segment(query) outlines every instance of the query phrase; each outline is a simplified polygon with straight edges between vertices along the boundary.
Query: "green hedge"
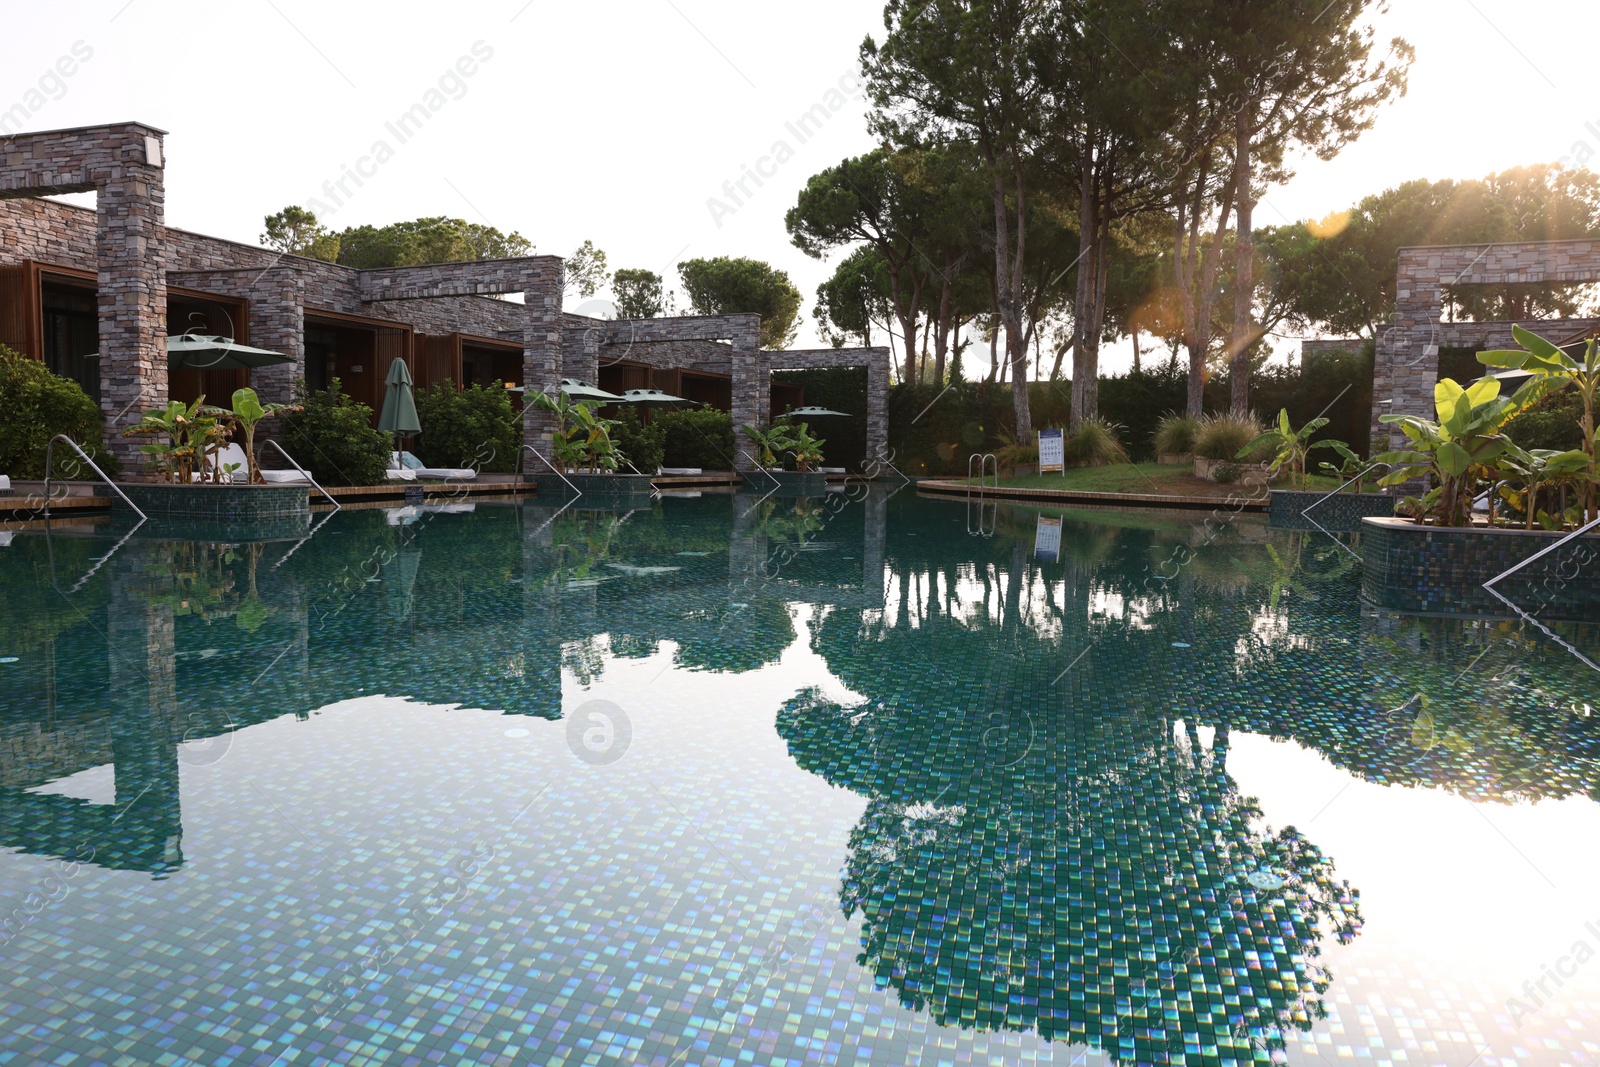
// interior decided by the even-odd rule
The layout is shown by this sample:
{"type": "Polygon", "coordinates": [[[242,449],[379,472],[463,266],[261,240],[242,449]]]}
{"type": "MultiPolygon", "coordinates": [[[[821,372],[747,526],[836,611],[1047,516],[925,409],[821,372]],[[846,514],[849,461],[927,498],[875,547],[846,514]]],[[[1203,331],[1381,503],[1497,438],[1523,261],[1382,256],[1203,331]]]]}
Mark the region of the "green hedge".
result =
{"type": "Polygon", "coordinates": [[[664,467],[696,467],[706,470],[732,470],[734,453],[732,418],[729,412],[703,408],[655,414],[654,421],[664,432],[664,467]]]}
{"type": "Polygon", "coordinates": [[[506,390],[501,386],[487,387],[476,385],[461,389],[449,382],[440,382],[417,393],[415,399],[421,431],[415,441],[415,452],[426,466],[452,468],[468,467],[482,471],[509,472],[514,470],[521,439],[521,433],[506,390]]]}
{"type": "Polygon", "coordinates": [[[648,424],[642,422],[634,406],[623,406],[613,436],[626,461],[642,473],[653,474],[664,465],[666,433],[657,419],[648,424]]]}
{"type": "Polygon", "coordinates": [[[302,410],[281,415],[283,447],[322,484],[337,486],[384,484],[392,446],[390,435],[373,428],[373,413],[371,408],[342,393],[340,380],[335,378],[328,389],[312,393],[306,392],[304,382],[296,382],[296,402],[302,410]]]}
{"type": "MultiPolygon", "coordinates": [[[[94,402],[75,381],[51,373],[44,363],[0,345],[0,473],[19,479],[42,479],[48,440],[60,433],[74,440],[109,474],[115,474],[118,465],[103,445],[103,417],[94,402]]],[[[54,453],[55,477],[78,479],[94,477],[71,450],[59,446],[54,453]]]]}

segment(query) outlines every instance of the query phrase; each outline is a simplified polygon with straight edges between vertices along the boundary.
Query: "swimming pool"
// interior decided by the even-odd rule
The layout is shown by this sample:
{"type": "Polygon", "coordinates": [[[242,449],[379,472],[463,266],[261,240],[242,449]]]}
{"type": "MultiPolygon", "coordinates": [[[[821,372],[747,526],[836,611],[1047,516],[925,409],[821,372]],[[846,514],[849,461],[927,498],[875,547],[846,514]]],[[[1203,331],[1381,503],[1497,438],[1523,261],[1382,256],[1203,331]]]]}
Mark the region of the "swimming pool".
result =
{"type": "MultiPolygon", "coordinates": [[[[1507,621],[1404,617],[1360,602],[1358,560],[1321,534],[1281,534],[1248,517],[966,508],[876,489],[863,498],[670,497],[636,512],[530,502],[341,512],[305,540],[226,545],[68,528],[16,534],[0,552],[0,1014],[0,1064],[1241,1063],[1551,1064],[1600,1061],[1600,763],[1596,673],[1542,632],[1507,621]]],[[[1600,648],[1594,625],[1550,624],[1591,659],[1600,648]]]]}

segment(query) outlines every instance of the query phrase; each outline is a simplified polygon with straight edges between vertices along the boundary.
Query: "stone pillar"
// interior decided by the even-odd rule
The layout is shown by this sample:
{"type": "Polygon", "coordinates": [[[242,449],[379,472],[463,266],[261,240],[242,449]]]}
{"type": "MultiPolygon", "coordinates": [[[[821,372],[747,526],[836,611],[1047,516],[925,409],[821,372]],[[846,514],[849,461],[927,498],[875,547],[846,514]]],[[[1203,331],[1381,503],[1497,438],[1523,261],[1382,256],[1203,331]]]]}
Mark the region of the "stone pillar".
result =
{"type": "Polygon", "coordinates": [[[120,459],[125,473],[142,469],[138,440],[119,438],[120,431],[140,421],[144,411],[163,408],[168,400],[164,204],[161,137],[155,135],[121,138],[109,163],[96,172],[98,287],[101,392],[107,446],[120,459]]]}
{"type": "Polygon", "coordinates": [[[757,409],[763,422],[770,424],[773,419],[771,399],[771,385],[772,363],[771,354],[763,351],[758,353],[757,364],[757,388],[758,392],[757,409]]]}
{"type": "Polygon", "coordinates": [[[870,464],[885,459],[888,449],[888,397],[890,385],[890,354],[887,348],[872,349],[867,366],[866,462],[870,471],[870,464]]]}
{"type": "Polygon", "coordinates": [[[735,471],[748,472],[758,468],[759,458],[758,446],[743,428],[746,424],[763,430],[770,421],[761,406],[761,354],[756,347],[754,336],[747,339],[735,339],[731,362],[732,417],[734,436],[735,454],[732,458],[735,471]]]}
{"type": "Polygon", "coordinates": [[[1399,447],[1405,438],[1399,430],[1378,420],[1385,414],[1412,414],[1431,417],[1434,411],[1433,394],[1438,377],[1439,327],[1443,316],[1441,276],[1447,269],[1457,273],[1473,260],[1467,249],[1402,249],[1398,262],[1395,324],[1380,334],[1375,354],[1372,427],[1373,447],[1384,451],[1399,447]],[[1445,262],[1445,256],[1462,257],[1460,267],[1445,262]]]}
{"type": "Polygon", "coordinates": [[[291,356],[294,362],[251,370],[249,374],[250,384],[263,402],[286,403],[292,401],[295,379],[305,379],[304,282],[303,268],[292,264],[280,263],[264,273],[249,292],[250,344],[291,356]]]}
{"type": "MultiPolygon", "coordinates": [[[[524,291],[526,314],[524,344],[523,384],[526,390],[523,412],[524,443],[532,446],[552,462],[551,440],[558,427],[554,416],[539,409],[533,402],[533,393],[555,394],[561,377],[561,325],[564,266],[558,265],[541,278],[541,286],[524,291]]],[[[543,465],[525,457],[524,470],[532,470],[543,465]]]]}

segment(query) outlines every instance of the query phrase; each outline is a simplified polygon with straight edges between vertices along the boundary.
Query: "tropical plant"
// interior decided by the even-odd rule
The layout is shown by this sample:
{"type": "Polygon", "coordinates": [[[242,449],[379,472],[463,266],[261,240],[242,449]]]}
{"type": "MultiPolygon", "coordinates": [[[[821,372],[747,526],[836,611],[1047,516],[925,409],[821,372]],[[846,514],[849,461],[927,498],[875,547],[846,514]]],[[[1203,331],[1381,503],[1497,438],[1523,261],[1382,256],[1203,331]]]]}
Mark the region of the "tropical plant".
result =
{"type": "MultiPolygon", "coordinates": [[[[1253,415],[1237,416],[1229,414],[1216,414],[1202,418],[1194,443],[1194,451],[1197,456],[1207,459],[1232,461],[1241,458],[1240,454],[1262,435],[1264,428],[1253,415]]],[[[1249,455],[1252,460],[1264,459],[1265,447],[1260,447],[1249,455]]]]}
{"type": "Polygon", "coordinates": [[[1157,456],[1173,456],[1194,453],[1195,443],[1201,429],[1201,419],[1190,415],[1170,412],[1159,419],[1152,441],[1157,456]]]}
{"type": "Polygon", "coordinates": [[[1326,460],[1319,462],[1319,469],[1327,476],[1337,478],[1342,485],[1348,484],[1354,494],[1362,493],[1365,480],[1374,473],[1374,465],[1364,460],[1350,449],[1342,442],[1336,442],[1335,450],[1341,458],[1341,462],[1336,465],[1326,460]]]}
{"type": "Polygon", "coordinates": [[[1600,388],[1600,350],[1593,335],[1586,340],[1581,361],[1544,338],[1519,326],[1513,326],[1513,336],[1522,349],[1479,352],[1478,359],[1487,366],[1525,371],[1535,375],[1526,388],[1534,387],[1537,391],[1530,395],[1535,400],[1570,385],[1577,391],[1583,402],[1581,449],[1588,458],[1588,481],[1580,487],[1584,522],[1594,521],[1597,508],[1595,486],[1600,483],[1600,471],[1596,458],[1600,435],[1596,425],[1596,401],[1600,388]]]}
{"type": "MultiPolygon", "coordinates": [[[[215,415],[225,423],[237,428],[244,433],[244,449],[247,459],[247,480],[252,484],[265,482],[257,463],[254,444],[254,435],[259,425],[264,419],[298,409],[295,405],[276,403],[262,404],[254,390],[242,387],[234,392],[231,399],[231,409],[211,408],[206,409],[207,413],[215,415]]],[[[213,478],[219,481],[221,472],[212,464],[213,478]]]]}
{"type": "Polygon", "coordinates": [[[592,401],[574,402],[559,390],[554,396],[543,393],[529,393],[533,405],[556,416],[558,425],[551,439],[557,465],[569,469],[586,466],[591,475],[599,470],[615,471],[625,459],[610,434],[619,422],[598,416],[591,406],[592,401]]]}
{"type": "Polygon", "coordinates": [[[758,448],[761,465],[766,468],[772,468],[780,465],[779,457],[789,446],[789,427],[781,422],[764,431],[748,425],[742,425],[742,429],[747,433],[758,448]]]}
{"type": "Polygon", "coordinates": [[[819,465],[823,459],[822,447],[827,441],[812,437],[807,423],[801,422],[797,424],[789,423],[781,423],[787,430],[787,442],[784,450],[794,456],[797,470],[809,473],[815,465],[819,465]]]}
{"type": "Polygon", "coordinates": [[[1420,524],[1432,515],[1440,526],[1468,526],[1480,476],[1491,471],[1511,443],[1502,431],[1508,422],[1544,392],[1537,381],[1530,381],[1513,398],[1500,397],[1500,381],[1486,376],[1465,389],[1451,378],[1442,379],[1435,387],[1436,422],[1416,415],[1384,415],[1381,421],[1399,425],[1414,447],[1390,451],[1374,457],[1374,462],[1392,464],[1392,470],[1378,481],[1380,486],[1391,486],[1426,477],[1434,483],[1420,498],[1411,498],[1404,502],[1420,524]]]}
{"type": "Polygon", "coordinates": [[[1119,428],[1102,417],[1097,416],[1083,419],[1071,440],[1072,454],[1078,463],[1093,466],[1128,463],[1128,456],[1119,439],[1119,428]]]}
{"type": "Polygon", "coordinates": [[[190,404],[171,399],[164,410],[145,413],[139,423],[123,431],[121,436],[156,436],[164,439],[140,446],[140,451],[151,458],[149,466],[166,480],[182,483],[192,482],[197,466],[202,469],[226,440],[227,430],[212,413],[218,409],[205,407],[203,395],[190,404]]]}
{"type": "Polygon", "coordinates": [[[1330,439],[1312,442],[1311,436],[1330,422],[1327,418],[1316,418],[1306,423],[1297,431],[1292,426],[1287,409],[1280,410],[1276,426],[1260,435],[1238,451],[1235,458],[1242,459],[1259,453],[1260,449],[1269,448],[1274,450],[1268,464],[1270,472],[1276,477],[1286,469],[1290,475],[1291,487],[1304,489],[1307,483],[1306,463],[1311,449],[1328,448],[1335,450],[1348,461],[1357,458],[1344,442],[1330,439]]]}
{"type": "Polygon", "coordinates": [[[340,380],[334,377],[328,389],[308,393],[303,381],[297,382],[294,407],[281,413],[283,447],[323,485],[342,486],[382,484],[389,464],[392,447],[389,435],[374,428],[372,409],[343,393],[340,380]]]}
{"type": "MultiPolygon", "coordinates": [[[[112,472],[116,463],[102,445],[103,421],[98,407],[75,381],[51,373],[44,363],[0,345],[0,472],[15,478],[43,478],[48,440],[60,433],[75,441],[98,464],[112,472]]],[[[55,449],[55,477],[81,477],[81,461],[69,449],[55,449]]]]}
{"type": "Polygon", "coordinates": [[[1498,464],[1500,472],[1521,482],[1520,488],[1503,483],[1497,487],[1500,495],[1512,508],[1524,512],[1524,529],[1532,530],[1536,520],[1547,529],[1561,529],[1566,520],[1565,507],[1558,507],[1554,516],[1538,507],[1539,493],[1550,485],[1583,484],[1590,480],[1590,456],[1581,450],[1522,449],[1514,443],[1508,443],[1506,452],[1498,464]]]}

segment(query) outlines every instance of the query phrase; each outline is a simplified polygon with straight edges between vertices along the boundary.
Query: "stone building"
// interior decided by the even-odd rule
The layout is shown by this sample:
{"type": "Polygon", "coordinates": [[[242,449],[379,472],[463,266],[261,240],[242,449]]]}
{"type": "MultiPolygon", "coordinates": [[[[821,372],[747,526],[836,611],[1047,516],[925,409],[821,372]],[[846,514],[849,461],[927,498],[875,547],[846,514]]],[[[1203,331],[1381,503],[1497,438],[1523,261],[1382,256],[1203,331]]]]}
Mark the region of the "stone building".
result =
{"type": "MultiPolygon", "coordinates": [[[[419,388],[435,382],[520,385],[531,391],[553,392],[563,377],[584,379],[611,390],[652,386],[733,412],[735,425],[762,425],[800,400],[796,391],[772,384],[772,371],[861,365],[868,368],[867,457],[886,452],[889,352],[887,348],[768,352],[758,348],[759,320],[754,314],[606,322],[563,311],[563,262],[550,256],[361,270],[180,230],[164,225],[163,131],[137,122],[9,136],[0,145],[0,341],[79,381],[105,412],[107,444],[131,460],[132,446],[116,434],[171,398],[224,397],[247,383],[268,401],[287,401],[297,377],[320,389],[337,376],[348,394],[376,408],[392,361],[405,360],[419,388]],[[188,331],[225,336],[290,356],[290,364],[251,371],[168,371],[164,339],[188,331]],[[87,191],[96,193],[96,209],[86,209],[41,197],[87,191]]],[[[549,416],[529,406],[523,413],[525,442],[545,450],[553,427],[549,416]]],[[[752,442],[739,429],[732,467],[754,467],[752,442]]]]}

